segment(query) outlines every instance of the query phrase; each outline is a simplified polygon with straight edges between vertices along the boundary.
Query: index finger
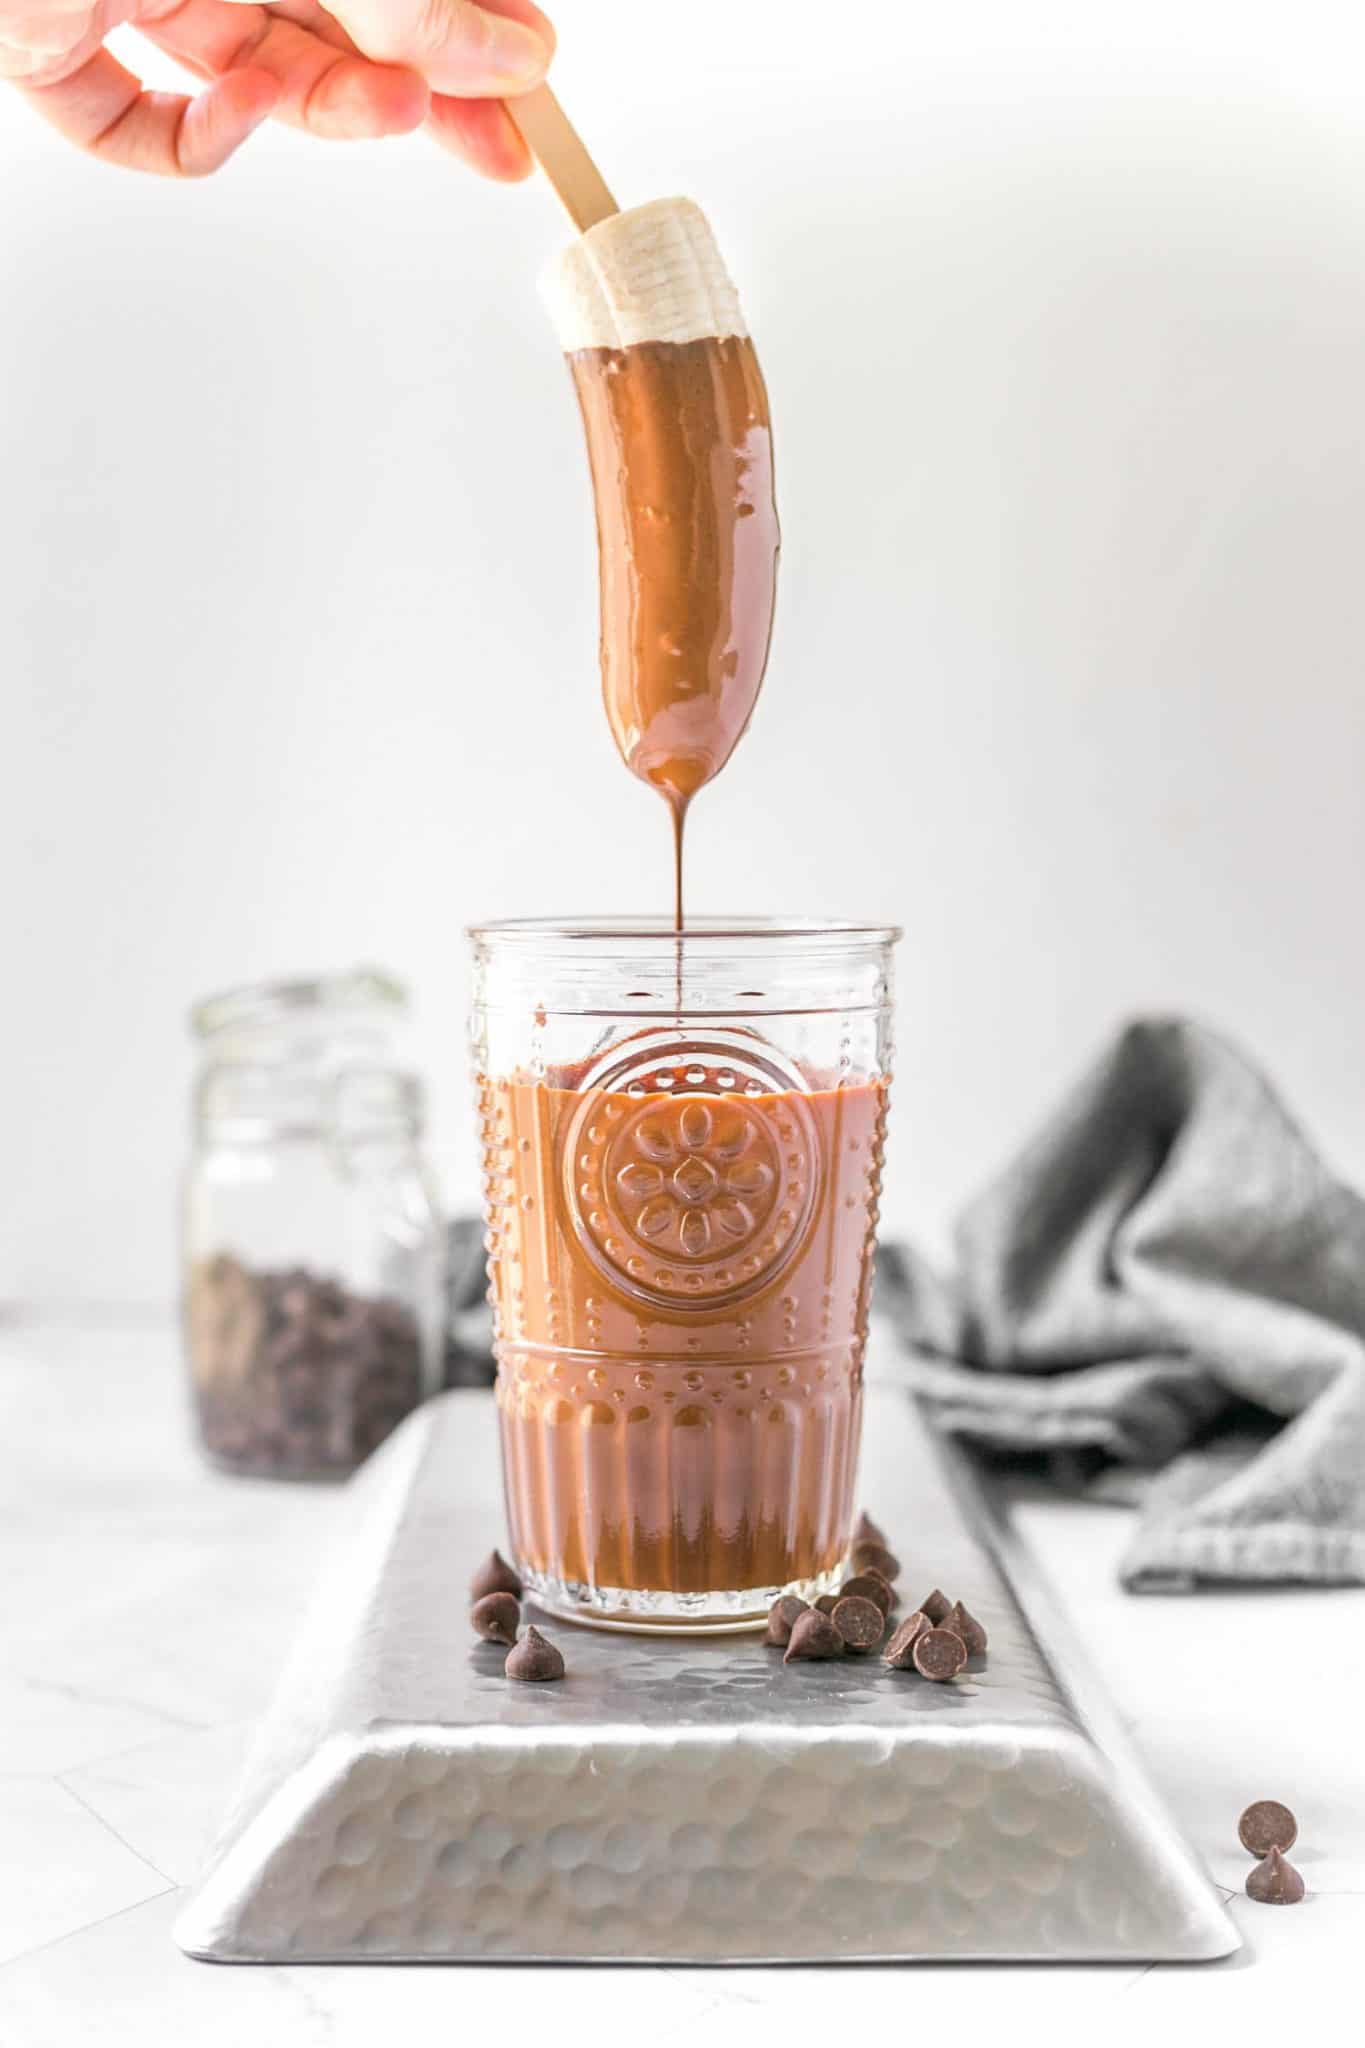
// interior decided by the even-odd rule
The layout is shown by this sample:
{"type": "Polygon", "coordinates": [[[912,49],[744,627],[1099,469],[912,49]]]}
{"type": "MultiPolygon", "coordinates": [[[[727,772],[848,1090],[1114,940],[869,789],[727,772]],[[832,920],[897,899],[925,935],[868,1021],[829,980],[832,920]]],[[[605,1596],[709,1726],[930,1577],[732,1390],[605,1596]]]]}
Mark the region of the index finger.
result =
{"type": "Polygon", "coordinates": [[[276,79],[279,89],[275,115],[319,135],[373,137],[412,131],[428,112],[429,94],[425,81],[411,68],[375,64],[356,54],[341,30],[328,40],[268,6],[225,6],[218,0],[181,0],[173,9],[139,23],[148,38],[199,73],[210,78],[224,77],[241,68],[261,70],[276,79]]]}
{"type": "Polygon", "coordinates": [[[267,73],[247,67],[230,73],[197,96],[144,91],[140,81],[102,47],[67,77],[45,86],[20,85],[20,89],[41,115],[72,142],[107,162],[167,176],[202,176],[219,168],[271,112],[280,94],[276,80],[267,73]]]}

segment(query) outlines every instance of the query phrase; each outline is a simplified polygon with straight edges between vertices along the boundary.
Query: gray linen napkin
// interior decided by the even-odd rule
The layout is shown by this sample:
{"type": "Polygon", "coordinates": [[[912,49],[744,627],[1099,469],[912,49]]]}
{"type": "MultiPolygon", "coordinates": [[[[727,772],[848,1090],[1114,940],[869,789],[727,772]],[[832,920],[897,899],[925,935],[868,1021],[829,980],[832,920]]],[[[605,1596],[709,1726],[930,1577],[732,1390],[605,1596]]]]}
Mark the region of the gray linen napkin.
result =
{"type": "Polygon", "coordinates": [[[1121,1573],[1130,1589],[1177,1590],[1202,1580],[1365,1582],[1365,1200],[1331,1176],[1265,1079],[1227,1040],[1189,1021],[1140,1020],[1128,1026],[958,1224],[955,1276],[944,1282],[913,1253],[892,1245],[881,1253],[877,1302],[910,1348],[907,1366],[914,1387],[943,1427],[995,1452],[1042,1454],[1056,1476],[1112,1497],[1141,1498],[1142,1513],[1121,1573]]]}

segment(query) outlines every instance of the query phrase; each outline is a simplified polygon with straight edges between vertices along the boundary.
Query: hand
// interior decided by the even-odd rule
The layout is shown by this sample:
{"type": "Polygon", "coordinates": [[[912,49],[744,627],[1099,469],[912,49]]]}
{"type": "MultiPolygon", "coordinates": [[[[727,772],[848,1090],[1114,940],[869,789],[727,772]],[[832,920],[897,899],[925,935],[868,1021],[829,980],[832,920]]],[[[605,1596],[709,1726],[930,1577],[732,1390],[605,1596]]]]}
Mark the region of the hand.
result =
{"type": "Polygon", "coordinates": [[[168,175],[201,175],[219,168],[270,114],[318,136],[367,139],[409,132],[426,123],[439,140],[487,176],[511,181],[527,175],[531,160],[500,100],[539,84],[554,48],[554,30],[531,0],[336,0],[328,10],[314,0],[276,0],[266,6],[231,0],[0,0],[0,78],[11,78],[42,115],[78,146],[108,162],[168,175]],[[144,91],[139,80],[103,48],[103,37],[125,22],[210,83],[195,97],[144,91]]]}

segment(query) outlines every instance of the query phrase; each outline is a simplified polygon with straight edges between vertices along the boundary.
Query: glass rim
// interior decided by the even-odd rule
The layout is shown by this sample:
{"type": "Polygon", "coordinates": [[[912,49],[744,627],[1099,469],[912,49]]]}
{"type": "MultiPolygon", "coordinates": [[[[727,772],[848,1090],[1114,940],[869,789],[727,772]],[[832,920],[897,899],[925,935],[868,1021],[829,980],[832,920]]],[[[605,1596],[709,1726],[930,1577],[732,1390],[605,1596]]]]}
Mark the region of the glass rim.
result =
{"type": "Polygon", "coordinates": [[[497,919],[467,926],[464,933],[471,942],[492,941],[529,944],[547,940],[572,944],[653,942],[686,948],[689,941],[752,943],[800,940],[894,944],[904,935],[900,924],[767,916],[721,917],[708,915],[691,918],[680,932],[669,917],[658,915],[627,917],[596,915],[571,919],[546,917],[497,919]]]}

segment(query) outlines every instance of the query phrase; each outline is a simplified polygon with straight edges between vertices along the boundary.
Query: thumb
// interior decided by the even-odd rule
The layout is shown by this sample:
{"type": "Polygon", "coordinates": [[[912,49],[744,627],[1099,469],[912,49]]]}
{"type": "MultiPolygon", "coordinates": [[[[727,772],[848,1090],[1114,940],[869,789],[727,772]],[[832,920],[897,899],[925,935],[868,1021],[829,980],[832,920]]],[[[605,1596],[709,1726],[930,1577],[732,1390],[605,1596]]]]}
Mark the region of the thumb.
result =
{"type": "Polygon", "coordinates": [[[529,0],[493,0],[490,6],[473,5],[471,0],[329,0],[330,9],[365,56],[385,62],[410,65],[421,73],[436,92],[463,98],[500,97],[528,91],[544,78],[555,44],[549,22],[529,0]]]}

